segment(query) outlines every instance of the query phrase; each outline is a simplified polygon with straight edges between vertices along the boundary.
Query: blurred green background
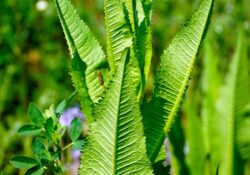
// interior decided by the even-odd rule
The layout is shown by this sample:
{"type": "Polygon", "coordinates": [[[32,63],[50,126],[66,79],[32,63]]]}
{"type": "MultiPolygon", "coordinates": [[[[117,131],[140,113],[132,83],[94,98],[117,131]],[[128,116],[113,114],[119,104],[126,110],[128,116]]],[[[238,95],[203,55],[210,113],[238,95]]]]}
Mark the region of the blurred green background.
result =
{"type": "MultiPolygon", "coordinates": [[[[53,2],[53,0],[0,0],[0,140],[0,169],[6,174],[21,174],[24,172],[18,172],[12,168],[8,162],[9,158],[14,155],[20,154],[31,155],[30,145],[32,140],[28,138],[19,137],[16,133],[17,129],[28,120],[27,115],[27,110],[29,102],[34,102],[44,110],[48,108],[51,104],[56,104],[61,100],[69,96],[75,90],[72,86],[68,70],[70,63],[70,58],[66,43],[53,2]]],[[[208,34],[212,41],[214,50],[218,57],[221,71],[226,73],[228,64],[235,49],[238,28],[242,25],[245,30],[247,39],[250,46],[250,0],[216,0],[215,7],[208,34]]],[[[152,31],[153,38],[152,42],[154,51],[153,60],[152,73],[155,72],[160,56],[164,49],[169,45],[174,34],[184,25],[201,0],[153,0],[153,6],[152,31]]],[[[103,7],[103,0],[72,0],[83,20],[87,23],[101,43],[105,48],[105,31],[103,7]]],[[[202,49],[193,74],[193,82],[199,82],[200,73],[203,51],[202,49]]]]}

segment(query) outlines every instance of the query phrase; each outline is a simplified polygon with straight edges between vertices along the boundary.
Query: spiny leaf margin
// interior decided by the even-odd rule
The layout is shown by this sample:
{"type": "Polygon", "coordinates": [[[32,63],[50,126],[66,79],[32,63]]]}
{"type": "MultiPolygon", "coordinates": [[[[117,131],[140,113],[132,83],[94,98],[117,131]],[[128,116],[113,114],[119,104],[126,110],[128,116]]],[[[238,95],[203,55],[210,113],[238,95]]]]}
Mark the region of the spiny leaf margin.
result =
{"type": "Polygon", "coordinates": [[[55,0],[56,8],[64,31],[71,55],[74,55],[76,51],[79,56],[86,65],[86,70],[81,71],[85,71],[86,77],[86,83],[88,92],[91,99],[95,104],[100,98],[104,90],[102,85],[100,83],[98,77],[98,69],[101,69],[106,66],[107,62],[106,56],[101,47],[99,43],[89,29],[79,17],[75,9],[69,0],[55,0]]]}
{"type": "Polygon", "coordinates": [[[147,105],[145,105],[144,118],[145,132],[147,140],[147,151],[151,161],[154,161],[163,142],[165,137],[169,130],[172,124],[179,107],[188,84],[191,73],[200,45],[206,33],[213,7],[214,0],[203,0],[199,7],[192,17],[189,23],[181,31],[177,33],[168,49],[164,53],[161,59],[160,67],[157,73],[154,88],[153,96],[151,102],[147,105]]]}

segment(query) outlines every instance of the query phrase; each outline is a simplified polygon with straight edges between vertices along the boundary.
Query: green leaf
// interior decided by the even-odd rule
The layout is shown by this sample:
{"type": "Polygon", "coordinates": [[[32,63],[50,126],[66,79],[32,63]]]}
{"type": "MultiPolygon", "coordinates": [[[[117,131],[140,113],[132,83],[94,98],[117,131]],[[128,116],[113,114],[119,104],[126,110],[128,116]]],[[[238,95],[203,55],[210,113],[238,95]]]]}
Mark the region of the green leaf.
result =
{"type": "Polygon", "coordinates": [[[35,155],[41,153],[44,149],[45,151],[45,147],[44,146],[39,139],[36,139],[32,145],[32,150],[35,155]]]}
{"type": "MultiPolygon", "coordinates": [[[[173,125],[172,129],[171,130],[168,135],[169,137],[168,149],[171,150],[171,157],[169,157],[173,160],[171,160],[172,164],[171,168],[173,172],[178,175],[178,174],[182,175],[189,175],[189,171],[188,167],[186,163],[186,158],[184,150],[185,150],[185,140],[184,133],[183,129],[181,125],[181,119],[182,118],[178,117],[173,125]]],[[[198,162],[195,163],[199,164],[198,162]]],[[[198,150],[197,151],[198,153],[198,150]]],[[[168,157],[168,154],[167,155],[168,157]]]]}
{"type": "Polygon", "coordinates": [[[146,16],[147,20],[147,21],[151,22],[151,18],[152,8],[152,0],[141,0],[145,16],[146,16]]]}
{"type": "Polygon", "coordinates": [[[87,119],[88,123],[92,123],[95,119],[93,115],[94,104],[91,99],[88,93],[88,88],[86,84],[86,80],[85,76],[86,65],[82,61],[77,53],[76,52],[73,56],[70,75],[71,75],[74,86],[76,88],[79,95],[81,105],[84,113],[87,119]]]}
{"type": "Polygon", "coordinates": [[[173,168],[169,166],[165,166],[164,163],[165,160],[166,159],[157,161],[153,164],[154,174],[159,175],[170,175],[171,169],[169,168],[173,168]]]}
{"type": "Polygon", "coordinates": [[[44,168],[39,165],[37,166],[36,166],[28,170],[25,174],[26,175],[42,175],[44,172],[44,168]]]}
{"type": "Polygon", "coordinates": [[[70,137],[73,142],[77,140],[81,134],[82,130],[82,125],[81,120],[77,117],[73,119],[70,125],[70,137]]]}
{"type": "Polygon", "coordinates": [[[147,140],[147,150],[151,161],[154,161],[160,149],[165,137],[169,130],[173,122],[182,100],[184,94],[188,84],[191,73],[199,47],[205,34],[212,10],[213,4],[213,0],[203,0],[201,4],[188,23],[181,31],[177,33],[168,49],[164,53],[161,59],[160,67],[156,75],[152,100],[149,105],[145,105],[144,116],[145,133],[147,140]]]}
{"type": "Polygon", "coordinates": [[[224,86],[220,89],[219,96],[216,104],[217,122],[213,123],[214,136],[216,136],[213,140],[213,145],[216,150],[213,150],[213,154],[218,165],[220,162],[220,175],[228,175],[239,174],[243,173],[244,164],[238,152],[237,148],[241,150],[245,148],[249,149],[249,137],[250,133],[249,126],[245,127],[249,117],[243,115],[250,101],[249,96],[250,96],[248,66],[247,53],[245,41],[245,37],[242,31],[240,31],[239,34],[236,51],[233,59],[230,65],[228,73],[226,77],[224,86]],[[244,132],[241,131],[243,128],[244,132]]]}
{"type": "Polygon", "coordinates": [[[67,101],[65,99],[61,101],[56,108],[55,112],[60,114],[63,113],[63,112],[65,109],[67,105],[67,101]]]}
{"type": "MultiPolygon", "coordinates": [[[[196,96],[199,96],[195,94],[188,93],[184,103],[185,116],[187,117],[187,127],[188,125],[187,132],[187,142],[189,150],[187,154],[186,159],[187,159],[190,171],[190,174],[198,175],[199,174],[209,175],[210,174],[215,174],[210,170],[211,166],[206,169],[211,171],[212,172],[206,174],[205,167],[205,162],[208,154],[206,154],[205,150],[204,141],[204,137],[205,137],[202,131],[203,127],[205,124],[200,119],[198,115],[198,104],[196,103],[198,100],[196,96]]],[[[195,92],[194,88],[193,90],[192,88],[192,92],[195,92]]]]}
{"type": "Polygon", "coordinates": [[[57,124],[58,129],[57,127],[57,131],[61,131],[57,133],[57,137],[60,141],[61,140],[65,133],[67,129],[67,126],[58,126],[57,124]]]}
{"type": "Polygon", "coordinates": [[[141,24],[139,27],[138,35],[138,50],[139,60],[141,60],[143,61],[140,61],[140,65],[142,72],[143,81],[143,85],[144,89],[148,81],[148,77],[150,69],[151,62],[152,56],[152,50],[151,37],[152,39],[151,33],[150,22],[145,19],[141,24]]]}
{"type": "Polygon", "coordinates": [[[250,90],[249,63],[249,56],[248,54],[249,52],[247,44],[246,35],[244,31],[240,31],[242,32],[240,37],[242,37],[241,42],[241,48],[238,48],[238,57],[241,57],[238,70],[239,70],[237,81],[235,103],[236,103],[235,107],[236,121],[236,147],[241,157],[244,161],[250,161],[250,90]]]}
{"type": "Polygon", "coordinates": [[[69,0],[55,0],[55,2],[59,17],[66,37],[69,47],[72,56],[79,55],[79,56],[86,66],[86,71],[84,68],[82,71],[86,76],[85,81],[88,93],[92,101],[95,103],[99,100],[103,93],[104,89],[98,78],[98,69],[103,69],[105,66],[107,69],[107,60],[105,55],[99,43],[89,29],[79,17],[73,6],[69,0]]]}
{"type": "Polygon", "coordinates": [[[48,150],[46,150],[46,149],[42,142],[38,139],[37,139],[33,142],[32,147],[32,149],[33,153],[39,161],[40,160],[49,160],[49,161],[51,160],[51,156],[48,150]]]}
{"type": "Polygon", "coordinates": [[[248,161],[250,160],[250,130],[249,132],[250,124],[250,102],[249,105],[244,109],[242,109],[242,115],[240,115],[238,120],[237,123],[237,127],[236,125],[237,131],[236,138],[237,148],[243,160],[248,161]]]}
{"type": "Polygon", "coordinates": [[[28,157],[22,156],[17,156],[15,157],[14,157],[10,159],[10,163],[16,168],[23,169],[28,169],[37,165],[39,165],[39,163],[34,159],[28,157]]]}
{"type": "MultiPolygon", "coordinates": [[[[152,55],[151,33],[150,25],[151,23],[151,7],[149,11],[146,10],[145,1],[143,2],[140,0],[125,0],[125,4],[128,14],[130,25],[131,30],[132,28],[133,38],[133,49],[136,57],[139,63],[139,65],[141,72],[143,88],[145,88],[145,84],[146,85],[150,67],[152,55]]],[[[147,2],[149,6],[151,6],[151,2],[147,2]]]]}
{"type": "Polygon", "coordinates": [[[145,139],[143,135],[142,119],[139,105],[136,101],[136,93],[131,81],[130,60],[127,59],[129,55],[125,52],[120,60],[122,61],[118,68],[116,73],[101,102],[97,106],[95,115],[98,115],[98,120],[90,126],[90,130],[87,142],[83,149],[81,163],[80,174],[95,174],[104,175],[127,174],[145,174],[150,175],[152,172],[149,161],[146,154],[146,150],[145,139]]]}
{"type": "Polygon", "coordinates": [[[49,117],[46,121],[45,125],[45,129],[50,138],[53,139],[54,135],[54,122],[52,117],[49,117]]]}
{"type": "MultiPolygon", "coordinates": [[[[74,96],[76,95],[77,91],[74,91],[68,98],[61,101],[57,106],[55,110],[56,113],[58,114],[62,114],[70,101],[71,101],[74,96]]],[[[86,69],[81,69],[81,71],[85,70],[86,69]]],[[[74,80],[73,77],[72,79],[74,80]]]]}
{"type": "Polygon", "coordinates": [[[220,168],[219,165],[219,163],[216,170],[216,175],[219,175],[219,171],[220,173],[219,168],[220,168]]]}
{"type": "MultiPolygon", "coordinates": [[[[140,53],[148,51],[139,46],[144,46],[151,44],[150,39],[148,40],[143,39],[143,32],[150,35],[151,34],[147,31],[147,27],[142,30],[138,30],[141,25],[145,25],[147,24],[142,22],[145,21],[145,17],[141,2],[138,0],[127,0],[123,2],[118,0],[106,0],[105,3],[105,16],[107,36],[107,49],[109,61],[115,64],[114,69],[110,71],[113,73],[120,61],[121,55],[123,50],[130,47],[130,56],[133,61],[131,70],[133,73],[131,79],[134,83],[135,89],[137,89],[137,100],[140,100],[146,83],[144,72],[144,64],[146,55],[140,53]],[[138,37],[141,36],[141,38],[138,37]],[[141,50],[144,49],[144,51],[141,50]]],[[[147,65],[148,70],[150,65],[147,65]]],[[[151,59],[150,53],[149,55],[150,59],[151,59]]]]}
{"type": "Polygon", "coordinates": [[[18,134],[23,135],[32,136],[37,135],[41,132],[41,128],[39,128],[34,125],[30,124],[27,124],[25,125],[20,128],[19,127],[18,134]]]}
{"type": "Polygon", "coordinates": [[[86,141],[84,140],[78,140],[74,142],[72,148],[74,150],[81,150],[82,148],[86,143],[86,141]]]}
{"type": "Polygon", "coordinates": [[[114,73],[114,72],[121,61],[121,56],[123,51],[131,46],[132,46],[132,35],[126,19],[123,2],[119,0],[104,0],[104,4],[105,18],[106,26],[107,46],[108,60],[109,60],[111,72],[114,73]]]}
{"type": "Polygon", "coordinates": [[[42,113],[38,107],[33,103],[30,103],[29,107],[28,112],[29,117],[34,124],[39,127],[42,127],[45,121],[45,119],[42,113]]]}
{"type": "MultiPolygon", "coordinates": [[[[213,123],[217,121],[217,117],[215,111],[215,104],[218,97],[219,88],[222,83],[221,73],[220,75],[218,63],[219,59],[217,57],[215,48],[213,47],[214,43],[212,41],[211,37],[206,38],[205,53],[203,62],[202,77],[202,98],[203,96],[201,113],[202,123],[202,127],[204,142],[204,147],[205,155],[211,155],[210,158],[206,157],[205,162],[205,167],[207,175],[213,174],[218,166],[218,162],[215,161],[212,151],[217,148],[212,146],[212,143],[216,135],[213,134],[213,123]]],[[[197,148],[196,147],[197,139],[193,139],[190,136],[190,139],[194,141],[194,148],[193,152],[196,152],[197,148]]],[[[197,133],[197,129],[191,127],[194,135],[197,133]]],[[[194,166],[193,170],[195,171],[197,170],[195,160],[193,160],[194,166]]],[[[196,121],[192,121],[194,122],[193,126],[197,127],[196,121]]],[[[190,106],[193,106],[191,100],[190,102],[190,106]]],[[[197,159],[198,161],[199,157],[196,155],[197,159]]],[[[198,111],[196,114],[197,115],[198,111]]]]}

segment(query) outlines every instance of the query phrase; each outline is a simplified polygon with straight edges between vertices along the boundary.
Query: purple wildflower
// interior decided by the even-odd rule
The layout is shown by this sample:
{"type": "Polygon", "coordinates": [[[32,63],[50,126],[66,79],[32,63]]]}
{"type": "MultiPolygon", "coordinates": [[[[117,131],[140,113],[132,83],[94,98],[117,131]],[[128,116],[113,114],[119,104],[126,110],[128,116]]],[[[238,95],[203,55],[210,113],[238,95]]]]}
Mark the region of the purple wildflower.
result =
{"type": "Polygon", "coordinates": [[[63,112],[59,120],[60,124],[63,126],[65,126],[69,128],[70,126],[71,121],[76,117],[80,117],[78,118],[83,119],[83,117],[84,117],[82,112],[80,110],[78,106],[74,107],[68,109],[63,112]]]}
{"type": "Polygon", "coordinates": [[[81,154],[80,150],[73,150],[71,153],[72,159],[75,160],[79,160],[79,159],[81,155],[81,154]]]}

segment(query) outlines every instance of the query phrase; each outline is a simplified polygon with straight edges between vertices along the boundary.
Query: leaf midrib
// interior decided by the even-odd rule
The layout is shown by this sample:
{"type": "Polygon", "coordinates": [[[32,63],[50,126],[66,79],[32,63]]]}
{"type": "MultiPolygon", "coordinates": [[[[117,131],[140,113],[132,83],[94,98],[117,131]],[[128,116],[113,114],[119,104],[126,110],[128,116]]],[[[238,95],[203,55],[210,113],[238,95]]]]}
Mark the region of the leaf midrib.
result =
{"type": "Polygon", "coordinates": [[[127,56],[127,52],[124,58],[121,58],[125,60],[119,64],[123,64],[122,66],[118,66],[118,68],[116,69],[122,68],[121,82],[119,89],[119,97],[118,97],[119,99],[117,104],[118,110],[117,108],[116,119],[115,132],[114,136],[115,136],[114,140],[114,144],[113,161],[113,175],[116,175],[117,163],[117,153],[118,135],[119,119],[121,99],[122,89],[124,82],[124,75],[125,67],[126,63],[125,62],[127,56]]]}

